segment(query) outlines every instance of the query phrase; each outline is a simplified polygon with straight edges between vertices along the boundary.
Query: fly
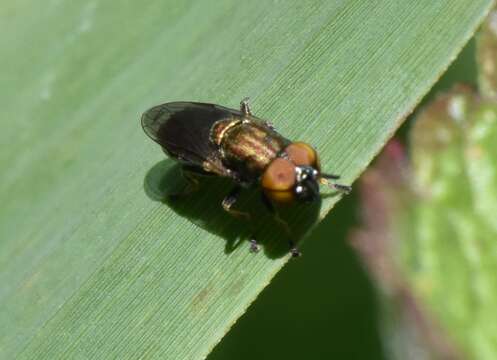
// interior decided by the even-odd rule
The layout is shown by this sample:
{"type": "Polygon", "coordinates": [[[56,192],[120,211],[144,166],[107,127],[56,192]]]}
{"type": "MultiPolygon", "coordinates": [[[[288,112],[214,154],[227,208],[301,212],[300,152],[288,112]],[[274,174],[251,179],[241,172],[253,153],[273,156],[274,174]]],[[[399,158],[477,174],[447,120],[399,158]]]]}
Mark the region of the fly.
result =
{"type": "MultiPolygon", "coordinates": [[[[145,112],[141,119],[143,128],[147,135],[160,145],[167,154],[181,163],[184,177],[188,180],[189,184],[180,195],[187,195],[198,188],[198,175],[213,175],[230,178],[234,185],[222,202],[222,208],[233,216],[251,219],[248,213],[233,208],[243,188],[261,187],[262,201],[268,210],[290,235],[289,225],[278,217],[274,204],[290,204],[296,202],[311,202],[320,199],[319,185],[325,185],[344,193],[349,193],[352,187],[335,183],[340,176],[321,172],[318,153],[308,143],[291,141],[278,133],[272,124],[253,115],[247,98],[240,103],[240,111],[213,104],[189,102],[171,102],[153,107],[145,112]]],[[[292,256],[298,256],[301,254],[291,239],[289,243],[292,256]]],[[[258,252],[259,246],[255,240],[251,240],[251,251],[258,252]]]]}

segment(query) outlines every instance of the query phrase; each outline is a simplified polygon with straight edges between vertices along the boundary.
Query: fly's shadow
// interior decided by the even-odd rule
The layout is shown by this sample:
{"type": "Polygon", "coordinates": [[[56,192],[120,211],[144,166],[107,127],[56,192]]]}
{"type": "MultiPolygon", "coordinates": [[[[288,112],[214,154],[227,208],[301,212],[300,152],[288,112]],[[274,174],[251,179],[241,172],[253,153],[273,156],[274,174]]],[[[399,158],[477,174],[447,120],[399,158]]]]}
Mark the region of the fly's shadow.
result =
{"type": "MultiPolygon", "coordinates": [[[[164,203],[179,215],[186,218],[199,227],[226,240],[225,253],[229,254],[234,251],[249,251],[249,240],[255,237],[261,247],[261,251],[270,258],[279,258],[289,253],[289,240],[298,241],[310,228],[317,220],[321,204],[320,200],[309,204],[295,204],[291,206],[277,209],[281,219],[289,223],[292,239],[266,208],[262,202],[260,189],[244,189],[234,208],[249,212],[251,216],[250,221],[235,218],[223,210],[221,203],[233,186],[232,180],[218,177],[199,177],[199,190],[181,198],[171,198],[167,195],[180,192],[187,185],[187,181],[183,178],[180,164],[173,160],[167,159],[156,163],[148,172],[144,180],[144,190],[150,199],[164,203]]],[[[259,252],[253,256],[262,256],[259,252]]]]}

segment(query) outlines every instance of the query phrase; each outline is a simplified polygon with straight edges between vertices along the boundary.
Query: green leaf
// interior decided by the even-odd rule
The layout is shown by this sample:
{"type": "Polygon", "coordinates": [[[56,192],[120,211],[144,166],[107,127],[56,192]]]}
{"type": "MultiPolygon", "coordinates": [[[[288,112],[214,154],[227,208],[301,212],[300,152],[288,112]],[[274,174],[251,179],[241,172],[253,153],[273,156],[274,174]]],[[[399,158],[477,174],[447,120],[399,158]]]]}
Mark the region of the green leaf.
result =
{"type": "MultiPolygon", "coordinates": [[[[106,2],[9,2],[0,9],[3,83],[0,89],[3,113],[0,197],[0,341],[0,358],[152,358],[203,359],[286,261],[284,236],[270,220],[258,222],[263,251],[256,255],[249,253],[247,241],[232,250],[235,244],[249,235],[245,225],[223,215],[219,205],[227,184],[211,181],[200,193],[180,204],[164,204],[155,200],[178,183],[176,170],[157,147],[145,137],[139,125],[140,113],[156,103],[175,100],[207,101],[235,107],[241,98],[251,95],[254,114],[271,120],[284,135],[312,142],[321,154],[323,169],[342,174],[344,183],[352,183],[457,54],[488,10],[491,0],[391,1],[338,1],[234,2],[228,0],[207,2],[106,2]]],[[[329,211],[338,198],[328,196],[319,207],[284,211],[296,234],[304,234],[329,211]]],[[[245,202],[258,211],[257,205],[248,195],[245,202]]]]}

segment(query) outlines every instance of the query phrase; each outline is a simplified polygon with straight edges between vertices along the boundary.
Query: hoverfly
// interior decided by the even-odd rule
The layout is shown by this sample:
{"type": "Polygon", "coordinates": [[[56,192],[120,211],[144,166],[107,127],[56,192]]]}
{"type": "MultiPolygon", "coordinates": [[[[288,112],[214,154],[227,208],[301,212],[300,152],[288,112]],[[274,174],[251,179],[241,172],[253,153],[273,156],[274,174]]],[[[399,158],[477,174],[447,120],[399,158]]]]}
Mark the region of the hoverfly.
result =
{"type": "MultiPolygon", "coordinates": [[[[280,135],[270,123],[254,116],[251,111],[247,98],[240,103],[240,111],[213,104],[189,102],[172,102],[152,107],[143,114],[141,120],[142,126],[146,134],[161,146],[164,152],[181,163],[184,176],[190,183],[181,194],[189,193],[198,187],[197,175],[213,175],[230,178],[233,182],[233,187],[222,202],[223,209],[234,216],[250,218],[249,214],[233,208],[243,188],[262,187],[262,200],[269,211],[286,229],[290,234],[289,226],[278,217],[274,204],[288,204],[295,201],[304,202],[312,202],[320,198],[319,184],[326,185],[346,194],[351,190],[350,186],[334,183],[340,176],[321,172],[319,159],[316,151],[309,145],[303,142],[294,142],[280,135]]],[[[293,256],[301,255],[294,242],[290,240],[290,251],[293,256]]],[[[256,252],[259,248],[255,240],[251,240],[251,250],[256,252]]]]}

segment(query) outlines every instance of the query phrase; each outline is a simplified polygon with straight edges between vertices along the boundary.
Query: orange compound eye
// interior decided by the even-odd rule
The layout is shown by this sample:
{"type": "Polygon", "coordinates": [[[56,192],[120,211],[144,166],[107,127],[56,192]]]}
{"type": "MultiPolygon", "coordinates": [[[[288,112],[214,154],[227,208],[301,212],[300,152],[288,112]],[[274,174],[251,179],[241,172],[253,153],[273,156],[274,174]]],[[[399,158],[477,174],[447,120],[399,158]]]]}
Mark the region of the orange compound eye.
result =
{"type": "Polygon", "coordinates": [[[265,194],[272,200],[279,203],[288,203],[294,201],[294,193],[293,189],[296,182],[296,178],[295,165],[291,162],[282,158],[277,158],[272,161],[263,174],[261,184],[265,194]]]}
{"type": "Polygon", "coordinates": [[[311,166],[319,168],[319,163],[317,154],[315,150],[309,145],[305,143],[301,142],[296,142],[287,146],[285,150],[289,158],[295,165],[300,166],[311,166]]]}

